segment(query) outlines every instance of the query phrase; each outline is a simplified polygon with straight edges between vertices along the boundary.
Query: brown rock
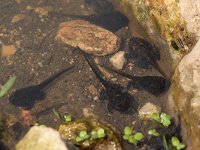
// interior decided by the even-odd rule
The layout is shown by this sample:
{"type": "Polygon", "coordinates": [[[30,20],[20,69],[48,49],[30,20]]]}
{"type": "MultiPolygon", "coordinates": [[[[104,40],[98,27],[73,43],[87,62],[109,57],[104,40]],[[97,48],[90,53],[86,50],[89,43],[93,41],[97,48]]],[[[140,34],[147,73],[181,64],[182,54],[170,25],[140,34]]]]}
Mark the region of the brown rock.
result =
{"type": "Polygon", "coordinates": [[[10,45],[4,46],[6,45],[2,45],[2,49],[0,50],[1,54],[1,56],[5,57],[13,55],[16,53],[16,49],[14,45],[10,45]]]}
{"type": "Polygon", "coordinates": [[[116,35],[109,31],[100,27],[83,20],[71,20],[73,21],[65,22],[60,24],[60,28],[55,39],[61,41],[73,47],[78,47],[85,52],[99,56],[102,56],[107,55],[115,52],[119,49],[120,40],[116,35]]]}
{"type": "Polygon", "coordinates": [[[15,23],[20,21],[24,19],[25,17],[25,15],[23,14],[18,14],[14,16],[13,17],[11,21],[11,23],[15,23]]]}
{"type": "Polygon", "coordinates": [[[89,92],[93,95],[98,95],[99,93],[94,85],[90,85],[88,88],[89,92]]]}

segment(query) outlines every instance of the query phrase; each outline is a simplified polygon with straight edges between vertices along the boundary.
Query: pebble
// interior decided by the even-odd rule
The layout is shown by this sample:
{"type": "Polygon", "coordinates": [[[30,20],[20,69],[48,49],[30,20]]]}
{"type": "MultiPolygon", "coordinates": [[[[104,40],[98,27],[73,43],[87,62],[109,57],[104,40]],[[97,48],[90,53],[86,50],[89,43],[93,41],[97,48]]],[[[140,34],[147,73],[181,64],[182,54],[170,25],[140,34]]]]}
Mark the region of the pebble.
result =
{"type": "Polygon", "coordinates": [[[120,51],[118,52],[109,59],[111,64],[113,65],[113,67],[120,70],[121,68],[122,70],[127,61],[125,57],[125,52],[124,51],[120,51]]]}
{"type": "Polygon", "coordinates": [[[152,114],[154,113],[158,113],[158,115],[161,111],[161,108],[158,106],[152,103],[149,102],[145,104],[139,111],[139,117],[142,119],[151,119],[152,114]]]}

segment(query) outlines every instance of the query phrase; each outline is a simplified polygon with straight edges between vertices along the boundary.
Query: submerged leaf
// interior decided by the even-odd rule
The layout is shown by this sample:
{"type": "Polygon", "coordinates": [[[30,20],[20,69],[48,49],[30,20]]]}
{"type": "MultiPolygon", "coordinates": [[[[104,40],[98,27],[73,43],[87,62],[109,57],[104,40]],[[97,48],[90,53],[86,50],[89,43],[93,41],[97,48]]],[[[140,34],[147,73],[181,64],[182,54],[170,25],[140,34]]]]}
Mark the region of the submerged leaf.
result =
{"type": "Polygon", "coordinates": [[[16,80],[16,76],[14,76],[10,78],[2,87],[0,91],[0,98],[4,96],[12,87],[14,84],[16,80]]]}

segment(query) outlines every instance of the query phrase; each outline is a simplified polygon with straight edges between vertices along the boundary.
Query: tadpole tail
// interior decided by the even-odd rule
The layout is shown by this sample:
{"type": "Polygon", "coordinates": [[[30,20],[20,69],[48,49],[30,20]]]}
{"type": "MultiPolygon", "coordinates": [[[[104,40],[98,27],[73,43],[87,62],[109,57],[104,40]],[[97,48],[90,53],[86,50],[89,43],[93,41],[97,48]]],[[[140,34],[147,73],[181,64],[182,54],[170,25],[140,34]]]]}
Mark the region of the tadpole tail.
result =
{"type": "Polygon", "coordinates": [[[63,74],[70,70],[74,68],[74,66],[69,66],[71,67],[68,67],[61,71],[55,74],[51,77],[50,77],[46,80],[38,85],[38,87],[42,90],[46,90],[49,86],[53,84],[55,80],[56,80],[63,75],[65,75],[63,74]]]}
{"type": "Polygon", "coordinates": [[[109,83],[106,83],[110,81],[105,81],[105,79],[103,79],[102,75],[101,77],[102,73],[101,72],[98,68],[95,62],[92,60],[91,59],[89,55],[85,53],[82,53],[85,59],[92,70],[97,78],[103,85],[106,89],[107,88],[109,87],[109,83]]]}
{"type": "Polygon", "coordinates": [[[134,80],[141,78],[142,77],[136,77],[134,76],[119,70],[111,68],[112,67],[104,66],[103,64],[104,69],[105,67],[106,69],[116,73],[120,75],[129,79],[134,80]]]}

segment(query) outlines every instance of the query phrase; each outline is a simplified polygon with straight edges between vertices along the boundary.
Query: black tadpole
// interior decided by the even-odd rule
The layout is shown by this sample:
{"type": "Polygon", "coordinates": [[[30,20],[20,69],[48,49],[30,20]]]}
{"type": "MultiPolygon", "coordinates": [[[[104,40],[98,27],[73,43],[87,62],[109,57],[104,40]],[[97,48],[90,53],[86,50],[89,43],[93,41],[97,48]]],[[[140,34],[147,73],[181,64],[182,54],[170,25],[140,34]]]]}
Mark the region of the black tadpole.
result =
{"type": "Polygon", "coordinates": [[[132,53],[137,53],[137,55],[143,58],[143,60],[147,61],[151,66],[159,72],[162,76],[168,80],[169,80],[165,73],[164,72],[160,67],[157,62],[160,58],[160,56],[159,51],[155,49],[152,45],[143,39],[136,37],[132,37],[129,42],[129,47],[130,55],[134,54],[132,53]]]}
{"type": "Polygon", "coordinates": [[[36,100],[42,100],[44,99],[46,94],[45,95],[45,90],[47,90],[54,82],[54,81],[60,77],[65,73],[73,68],[75,66],[71,66],[57,73],[51,77],[41,83],[40,84],[31,86],[24,88],[17,89],[11,96],[9,99],[10,103],[14,105],[19,107],[28,109],[33,107],[35,103],[36,100]]]}
{"type": "Polygon", "coordinates": [[[109,99],[108,104],[108,109],[110,112],[114,109],[120,112],[125,113],[132,113],[136,111],[138,107],[138,103],[135,100],[133,96],[132,96],[127,92],[124,89],[121,85],[112,83],[111,82],[104,79],[103,79],[101,71],[100,71],[95,63],[89,56],[90,55],[84,54],[85,59],[94,73],[98,79],[102,84],[104,86],[109,99]]]}
{"type": "Polygon", "coordinates": [[[122,71],[111,68],[107,66],[104,66],[105,68],[114,72],[120,75],[130,79],[133,81],[129,82],[129,86],[133,86],[132,87],[144,90],[152,94],[157,96],[166,91],[168,88],[170,84],[170,82],[164,78],[159,76],[137,76],[131,75],[122,71]]]}

